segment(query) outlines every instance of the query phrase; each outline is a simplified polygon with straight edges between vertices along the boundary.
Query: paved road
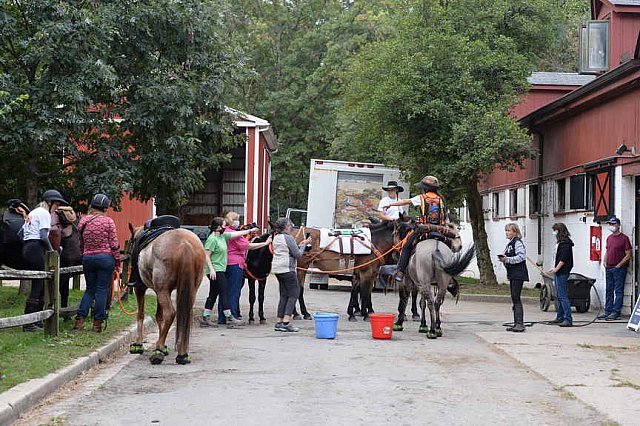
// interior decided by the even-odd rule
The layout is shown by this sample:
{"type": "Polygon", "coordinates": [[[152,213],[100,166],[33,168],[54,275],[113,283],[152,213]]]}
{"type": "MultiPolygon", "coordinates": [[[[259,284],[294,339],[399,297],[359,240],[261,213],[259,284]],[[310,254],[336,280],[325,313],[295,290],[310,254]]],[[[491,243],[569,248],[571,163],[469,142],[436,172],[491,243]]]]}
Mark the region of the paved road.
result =
{"type": "MultiPolygon", "coordinates": [[[[272,324],[251,326],[238,330],[196,328],[192,337],[191,357],[194,362],[186,367],[173,364],[174,352],[162,366],[151,366],[146,357],[125,354],[104,365],[18,421],[18,425],[49,423],[77,425],[200,425],[209,424],[240,425],[375,425],[379,424],[412,425],[444,422],[451,424],[603,424],[606,418],[476,334],[501,330],[500,321],[509,319],[510,305],[465,302],[456,306],[448,299],[445,309],[444,338],[430,341],[417,332],[418,323],[408,323],[403,333],[395,333],[392,341],[371,340],[369,323],[349,323],[344,315],[340,318],[338,338],[334,340],[315,340],[312,321],[296,321],[302,332],[285,334],[272,331],[272,324]]],[[[314,310],[344,312],[348,292],[307,290],[308,305],[314,310]]],[[[377,312],[395,312],[397,295],[375,293],[373,299],[377,312]]],[[[278,288],[270,283],[267,296],[267,315],[273,320],[278,288]]],[[[504,332],[503,341],[522,336],[504,332]]]]}

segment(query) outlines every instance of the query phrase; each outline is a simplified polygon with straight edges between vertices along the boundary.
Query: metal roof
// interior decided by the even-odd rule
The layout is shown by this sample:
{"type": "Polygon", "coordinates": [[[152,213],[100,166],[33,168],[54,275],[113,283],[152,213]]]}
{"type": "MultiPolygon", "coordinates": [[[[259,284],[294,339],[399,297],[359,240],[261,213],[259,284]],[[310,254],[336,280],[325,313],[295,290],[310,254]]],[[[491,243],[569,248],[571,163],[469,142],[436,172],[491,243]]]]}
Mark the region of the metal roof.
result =
{"type": "Polygon", "coordinates": [[[530,84],[535,85],[547,85],[570,86],[582,86],[594,80],[596,76],[592,75],[587,75],[575,73],[551,72],[533,72],[529,78],[527,79],[530,84]]]}

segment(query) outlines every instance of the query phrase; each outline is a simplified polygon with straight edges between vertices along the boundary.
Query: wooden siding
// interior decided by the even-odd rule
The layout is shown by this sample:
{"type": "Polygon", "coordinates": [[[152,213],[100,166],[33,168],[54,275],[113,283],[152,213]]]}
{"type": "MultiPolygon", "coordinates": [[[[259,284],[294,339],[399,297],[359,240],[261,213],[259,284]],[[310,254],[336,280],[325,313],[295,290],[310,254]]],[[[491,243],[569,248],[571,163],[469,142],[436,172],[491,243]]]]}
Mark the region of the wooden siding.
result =
{"type": "Polygon", "coordinates": [[[121,202],[120,211],[116,211],[109,209],[107,214],[114,220],[121,250],[122,248],[123,250],[125,241],[130,238],[130,232],[128,226],[129,222],[135,227],[142,226],[144,222],[152,218],[153,218],[153,203],[150,201],[144,203],[137,200],[131,200],[126,192],[121,202]]]}
{"type": "Polygon", "coordinates": [[[540,86],[534,85],[527,94],[521,96],[520,103],[513,108],[512,114],[515,118],[519,119],[540,108],[558,99],[568,93],[580,86],[540,86]]]}

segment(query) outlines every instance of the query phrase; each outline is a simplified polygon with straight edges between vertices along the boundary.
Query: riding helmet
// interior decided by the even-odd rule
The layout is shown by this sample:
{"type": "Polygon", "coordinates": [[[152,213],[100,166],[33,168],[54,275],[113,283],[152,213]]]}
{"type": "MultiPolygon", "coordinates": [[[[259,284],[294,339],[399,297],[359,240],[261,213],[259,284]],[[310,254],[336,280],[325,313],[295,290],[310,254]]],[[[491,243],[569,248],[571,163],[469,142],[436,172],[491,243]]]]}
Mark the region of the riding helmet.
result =
{"type": "Polygon", "coordinates": [[[68,205],[68,202],[64,199],[59,191],[55,190],[48,190],[44,192],[42,196],[42,200],[48,202],[57,202],[61,204],[62,205],[68,205]]]}
{"type": "Polygon", "coordinates": [[[110,199],[105,195],[100,193],[95,195],[94,196],[90,204],[91,207],[102,210],[106,210],[109,207],[110,203],[110,199]]]}

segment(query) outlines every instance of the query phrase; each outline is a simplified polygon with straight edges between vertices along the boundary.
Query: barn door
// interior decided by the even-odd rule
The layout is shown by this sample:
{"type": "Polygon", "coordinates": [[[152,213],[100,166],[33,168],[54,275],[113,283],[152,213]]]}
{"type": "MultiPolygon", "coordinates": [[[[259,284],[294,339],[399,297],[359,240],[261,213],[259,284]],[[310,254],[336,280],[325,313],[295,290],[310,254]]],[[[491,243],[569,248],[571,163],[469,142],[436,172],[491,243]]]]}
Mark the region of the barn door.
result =
{"type": "Polygon", "coordinates": [[[613,201],[613,190],[612,173],[611,168],[607,170],[599,171],[594,173],[594,211],[595,221],[601,221],[605,220],[610,216],[614,214],[613,201]]]}

